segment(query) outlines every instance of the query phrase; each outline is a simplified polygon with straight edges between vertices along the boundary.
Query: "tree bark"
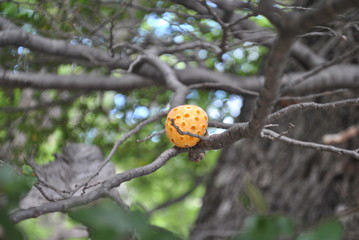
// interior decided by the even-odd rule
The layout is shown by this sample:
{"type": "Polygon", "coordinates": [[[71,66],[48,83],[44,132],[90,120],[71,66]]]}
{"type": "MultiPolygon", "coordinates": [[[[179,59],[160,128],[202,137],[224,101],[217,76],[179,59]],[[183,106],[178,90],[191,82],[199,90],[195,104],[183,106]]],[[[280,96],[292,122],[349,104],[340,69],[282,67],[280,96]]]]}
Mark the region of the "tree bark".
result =
{"type": "MultiPolygon", "coordinates": [[[[306,229],[324,218],[335,216],[339,211],[356,207],[359,194],[359,174],[359,162],[349,157],[340,155],[295,147],[284,143],[255,138],[243,140],[224,149],[207,185],[207,189],[199,215],[191,234],[191,239],[223,239],[239,231],[246,217],[256,212],[247,210],[240,201],[240,196],[244,190],[245,182],[249,180],[261,190],[269,209],[270,213],[280,213],[288,215],[298,224],[299,229],[306,229]]],[[[324,135],[330,133],[337,133],[353,125],[357,124],[359,120],[359,107],[349,107],[344,109],[321,112],[310,110],[293,115],[284,121],[278,122],[281,131],[286,131],[290,123],[296,126],[288,133],[291,138],[307,141],[321,142],[324,135]]],[[[359,216],[354,214],[347,218],[342,218],[345,228],[346,239],[359,239],[359,232],[357,228],[359,222],[359,216]]],[[[356,149],[359,145],[359,136],[350,138],[338,146],[349,149],[356,149]]],[[[324,102],[333,101],[347,96],[333,96],[320,99],[317,102],[324,102]]],[[[356,95],[355,93],[351,93],[352,97],[356,95]]]]}

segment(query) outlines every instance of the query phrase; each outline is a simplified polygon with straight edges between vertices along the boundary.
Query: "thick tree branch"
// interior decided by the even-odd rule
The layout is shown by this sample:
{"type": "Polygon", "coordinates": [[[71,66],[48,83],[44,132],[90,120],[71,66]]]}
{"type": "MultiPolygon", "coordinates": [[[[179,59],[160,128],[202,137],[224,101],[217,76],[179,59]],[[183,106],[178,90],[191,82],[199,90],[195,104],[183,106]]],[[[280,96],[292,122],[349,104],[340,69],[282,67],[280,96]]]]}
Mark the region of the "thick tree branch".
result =
{"type": "MultiPolygon", "coordinates": [[[[18,72],[14,73],[9,71],[4,72],[0,71],[0,86],[8,88],[25,88],[29,87],[37,89],[90,90],[95,90],[102,91],[106,90],[125,91],[161,84],[157,81],[151,81],[150,79],[133,74],[127,74],[121,77],[108,77],[82,74],[80,75],[59,75],[43,73],[32,73],[18,72]]],[[[261,76],[245,77],[239,77],[234,75],[222,73],[200,68],[196,69],[189,67],[184,70],[176,70],[175,72],[179,80],[185,85],[202,84],[204,85],[194,85],[193,88],[201,87],[205,88],[212,88],[217,87],[227,92],[242,95],[256,95],[263,85],[265,79],[261,76]]],[[[297,96],[345,88],[352,89],[359,88],[359,81],[356,80],[359,76],[359,68],[355,65],[347,64],[342,64],[333,66],[320,72],[293,88],[287,93],[293,96],[297,96]]],[[[283,84],[289,84],[296,79],[300,79],[305,73],[293,73],[284,75],[282,79],[283,84]]]]}
{"type": "MultiPolygon", "coordinates": [[[[274,37],[268,38],[269,31],[256,25],[256,24],[249,20],[242,20],[244,21],[239,21],[237,25],[231,25],[234,36],[241,40],[245,40],[262,44],[265,46],[270,47],[273,45],[274,37]],[[250,29],[250,32],[245,32],[250,29]],[[254,34],[253,32],[257,32],[254,34]]],[[[321,64],[325,62],[325,61],[322,57],[315,53],[309,48],[305,45],[297,41],[293,46],[291,50],[291,55],[304,65],[310,68],[314,67],[321,64]]],[[[229,15],[225,12],[230,11],[232,12],[236,9],[251,9],[256,8],[247,2],[239,1],[235,2],[231,1],[224,1],[215,1],[218,7],[218,11],[217,16],[229,15]]],[[[207,14],[207,9],[203,5],[196,1],[173,0],[171,1],[182,5],[190,9],[194,10],[200,14],[207,14]]],[[[232,14],[231,22],[236,22],[240,19],[244,19],[242,15],[236,13],[232,14]]]]}
{"type": "Polygon", "coordinates": [[[304,74],[298,78],[290,82],[289,82],[287,86],[285,84],[282,88],[281,93],[282,95],[288,93],[286,92],[290,92],[290,89],[292,89],[299,84],[305,81],[311,77],[314,76],[320,72],[338,63],[340,63],[346,60],[349,60],[353,58],[359,54],[359,47],[355,47],[357,48],[352,49],[348,52],[334,59],[319,66],[304,74]]]}
{"type": "Polygon", "coordinates": [[[284,36],[280,35],[273,47],[271,55],[269,59],[265,78],[266,78],[264,85],[260,93],[256,108],[253,113],[249,121],[247,130],[246,130],[249,136],[254,136],[258,135],[264,126],[266,118],[271,112],[275,101],[278,95],[281,82],[281,76],[285,67],[290,47],[294,40],[293,35],[292,37],[284,36]]]}
{"type": "Polygon", "coordinates": [[[20,72],[0,71],[0,86],[8,88],[23,88],[46,89],[71,90],[97,90],[101,91],[108,90],[125,91],[151,86],[154,84],[151,80],[132,74],[127,74],[121,77],[109,77],[83,74],[79,75],[59,75],[43,73],[30,73],[20,72]]]}
{"type": "Polygon", "coordinates": [[[314,7],[310,10],[304,13],[296,14],[291,15],[290,21],[286,21],[287,26],[288,30],[291,29],[297,33],[298,35],[306,32],[310,28],[316,25],[330,21],[334,18],[339,14],[344,12],[351,8],[359,8],[359,2],[356,0],[326,0],[319,3],[317,7],[314,7]]]}
{"type": "Polygon", "coordinates": [[[118,57],[113,58],[105,51],[88,46],[80,44],[73,45],[63,40],[57,40],[51,39],[36,35],[31,34],[26,32],[19,28],[20,29],[13,29],[5,30],[1,31],[0,38],[0,47],[11,45],[17,47],[21,46],[26,47],[32,50],[48,54],[67,57],[82,60],[87,60],[96,65],[104,66],[108,66],[112,68],[118,68],[127,69],[129,62],[125,59],[118,57]]]}
{"type": "Polygon", "coordinates": [[[173,108],[177,106],[185,103],[186,96],[189,92],[189,88],[181,82],[178,79],[173,69],[166,63],[161,60],[154,52],[149,50],[144,55],[140,56],[140,58],[146,61],[150,64],[157,68],[161,73],[165,81],[168,88],[174,91],[174,95],[170,103],[170,108],[173,108]]]}

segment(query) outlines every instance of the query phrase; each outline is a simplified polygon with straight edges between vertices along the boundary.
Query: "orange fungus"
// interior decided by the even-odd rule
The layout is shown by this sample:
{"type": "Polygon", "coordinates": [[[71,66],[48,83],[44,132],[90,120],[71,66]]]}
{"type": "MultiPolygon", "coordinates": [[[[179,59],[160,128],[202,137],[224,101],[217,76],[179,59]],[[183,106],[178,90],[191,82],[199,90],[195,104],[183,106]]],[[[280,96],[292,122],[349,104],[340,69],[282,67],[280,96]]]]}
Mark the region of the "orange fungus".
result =
{"type": "Polygon", "coordinates": [[[203,136],[206,132],[208,124],[208,117],[205,111],[201,108],[197,106],[193,105],[182,105],[172,109],[167,115],[166,124],[165,128],[167,136],[172,143],[173,143],[178,147],[186,148],[191,147],[197,144],[201,139],[187,135],[181,135],[177,130],[172,124],[171,119],[175,119],[174,120],[175,125],[179,127],[181,131],[188,132],[199,135],[203,136]]]}

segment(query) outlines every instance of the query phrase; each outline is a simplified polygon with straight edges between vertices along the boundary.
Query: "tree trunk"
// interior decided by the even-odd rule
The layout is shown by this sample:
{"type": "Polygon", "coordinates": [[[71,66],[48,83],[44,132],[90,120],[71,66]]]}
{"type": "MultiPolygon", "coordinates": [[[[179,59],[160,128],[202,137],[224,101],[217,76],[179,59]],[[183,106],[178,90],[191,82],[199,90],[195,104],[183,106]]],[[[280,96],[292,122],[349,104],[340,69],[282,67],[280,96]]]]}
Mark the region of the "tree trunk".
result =
{"type": "MultiPolygon", "coordinates": [[[[270,213],[280,213],[290,216],[298,225],[299,229],[306,229],[325,217],[332,217],[340,211],[354,207],[358,204],[359,190],[359,162],[347,156],[296,147],[280,142],[258,138],[243,140],[224,149],[208,183],[202,207],[191,235],[191,239],[223,239],[239,231],[246,217],[253,213],[244,207],[240,200],[240,196],[245,190],[245,184],[248,180],[260,189],[268,206],[270,213]]],[[[326,134],[339,132],[359,122],[359,107],[349,107],[344,109],[329,111],[307,111],[294,114],[285,121],[278,122],[282,131],[286,131],[290,122],[296,126],[290,130],[289,136],[295,139],[306,141],[322,142],[322,137],[326,134]]],[[[357,227],[359,223],[359,217],[351,214],[350,218],[341,219],[345,226],[346,239],[359,239],[359,231],[357,227]]],[[[357,149],[359,145],[359,139],[358,136],[349,139],[338,146],[349,149],[357,149]]],[[[344,93],[346,94],[317,99],[318,102],[327,102],[340,99],[350,94],[352,98],[356,93],[344,93]]],[[[248,111],[242,114],[248,115],[248,111]]]]}

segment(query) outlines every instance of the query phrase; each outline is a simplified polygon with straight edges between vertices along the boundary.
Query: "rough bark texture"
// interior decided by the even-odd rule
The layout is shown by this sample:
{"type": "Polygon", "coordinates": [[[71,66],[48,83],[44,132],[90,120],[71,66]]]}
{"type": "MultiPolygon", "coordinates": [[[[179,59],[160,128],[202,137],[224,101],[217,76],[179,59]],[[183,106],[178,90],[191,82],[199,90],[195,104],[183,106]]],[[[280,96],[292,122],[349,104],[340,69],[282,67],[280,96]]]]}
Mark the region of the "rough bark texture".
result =
{"type": "MultiPolygon", "coordinates": [[[[338,211],[356,206],[359,193],[359,177],[357,173],[359,169],[359,162],[349,157],[291,146],[285,143],[269,141],[258,138],[243,140],[223,150],[222,154],[207,186],[207,191],[203,201],[203,206],[191,235],[191,239],[223,239],[232,233],[239,230],[247,216],[252,213],[244,208],[239,199],[240,193],[244,191],[244,182],[249,179],[253,183],[262,191],[271,213],[282,213],[287,214],[295,220],[301,228],[306,228],[316,223],[321,219],[334,216],[338,211]]],[[[359,121],[359,108],[352,107],[336,111],[317,112],[313,111],[308,111],[293,115],[288,121],[278,123],[284,132],[290,122],[296,127],[291,131],[290,136],[295,139],[320,142],[323,136],[328,133],[335,133],[355,124],[359,121]]],[[[346,228],[346,239],[359,239],[359,232],[357,228],[359,222],[359,216],[353,216],[350,219],[342,219],[346,228]]],[[[359,145],[359,138],[355,137],[340,145],[341,148],[356,149],[359,145]]],[[[321,100],[328,102],[329,98],[321,100]]],[[[334,100],[342,96],[329,99],[334,100]]]]}

